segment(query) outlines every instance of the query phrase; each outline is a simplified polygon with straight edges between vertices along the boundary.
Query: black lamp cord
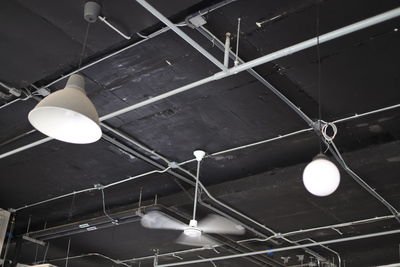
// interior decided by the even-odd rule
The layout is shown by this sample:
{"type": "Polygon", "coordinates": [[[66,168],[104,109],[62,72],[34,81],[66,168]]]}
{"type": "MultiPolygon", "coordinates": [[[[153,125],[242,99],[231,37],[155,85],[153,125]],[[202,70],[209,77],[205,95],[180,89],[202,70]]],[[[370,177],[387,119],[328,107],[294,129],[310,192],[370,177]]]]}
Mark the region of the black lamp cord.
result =
{"type": "Polygon", "coordinates": [[[319,148],[321,154],[322,152],[322,142],[323,142],[321,137],[322,133],[322,127],[321,123],[322,117],[322,106],[321,85],[321,66],[320,45],[320,3],[319,5],[320,0],[316,0],[316,26],[317,46],[316,45],[317,52],[317,56],[318,76],[317,80],[318,100],[318,123],[320,139],[319,140],[319,148]]]}
{"type": "Polygon", "coordinates": [[[80,55],[79,63],[78,65],[78,69],[81,68],[82,63],[84,55],[85,55],[85,52],[87,44],[88,36],[91,22],[90,24],[88,21],[86,28],[84,39],[83,46],[82,44],[82,49],[80,55]]]}

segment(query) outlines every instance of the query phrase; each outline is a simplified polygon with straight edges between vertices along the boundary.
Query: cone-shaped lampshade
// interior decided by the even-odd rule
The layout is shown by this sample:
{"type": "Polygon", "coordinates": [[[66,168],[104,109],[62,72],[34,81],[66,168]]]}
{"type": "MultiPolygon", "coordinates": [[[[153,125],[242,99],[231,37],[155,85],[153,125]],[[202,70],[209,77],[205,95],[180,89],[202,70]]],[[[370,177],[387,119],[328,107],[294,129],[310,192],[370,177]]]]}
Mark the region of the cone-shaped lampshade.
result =
{"type": "Polygon", "coordinates": [[[36,107],[29,113],[28,118],[31,124],[39,131],[55,139],[66,142],[80,144],[91,143],[99,140],[102,134],[99,124],[99,118],[96,110],[93,104],[86,95],[84,88],[84,79],[81,75],[75,74],[69,78],[65,88],[51,94],[38,103],[36,107]]]}

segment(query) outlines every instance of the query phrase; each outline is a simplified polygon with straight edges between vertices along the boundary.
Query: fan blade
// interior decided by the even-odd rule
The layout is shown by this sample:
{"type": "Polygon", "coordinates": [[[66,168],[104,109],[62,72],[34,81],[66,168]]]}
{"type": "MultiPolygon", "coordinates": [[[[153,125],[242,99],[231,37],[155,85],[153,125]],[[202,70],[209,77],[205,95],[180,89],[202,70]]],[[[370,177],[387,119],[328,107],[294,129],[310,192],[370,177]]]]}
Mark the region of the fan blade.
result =
{"type": "Polygon", "coordinates": [[[202,231],[207,233],[224,234],[240,235],[244,234],[245,230],[244,227],[229,220],[221,216],[213,214],[212,214],[210,215],[209,215],[204,219],[199,222],[198,226],[202,231]]]}
{"type": "Polygon", "coordinates": [[[188,227],[187,225],[175,219],[168,216],[163,213],[156,211],[152,211],[148,213],[147,213],[142,217],[141,222],[142,226],[146,228],[158,229],[183,230],[188,227]]]}
{"type": "Polygon", "coordinates": [[[188,236],[183,233],[179,237],[176,241],[176,243],[190,246],[201,247],[211,248],[218,245],[220,244],[210,238],[207,237],[203,234],[197,237],[192,237],[188,236]]]}

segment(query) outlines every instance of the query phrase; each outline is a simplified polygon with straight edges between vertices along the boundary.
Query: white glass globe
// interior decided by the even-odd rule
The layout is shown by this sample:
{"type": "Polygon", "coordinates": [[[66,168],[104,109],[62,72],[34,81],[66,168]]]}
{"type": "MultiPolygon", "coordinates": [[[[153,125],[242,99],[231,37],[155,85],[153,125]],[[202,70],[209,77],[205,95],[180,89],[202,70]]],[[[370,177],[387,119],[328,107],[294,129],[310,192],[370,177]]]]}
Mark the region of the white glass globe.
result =
{"type": "Polygon", "coordinates": [[[303,175],[303,182],[307,190],[312,194],[318,196],[327,196],[331,194],[338,188],[340,181],[340,173],[336,165],[324,156],[317,156],[313,161],[308,164],[304,170],[303,175]]]}

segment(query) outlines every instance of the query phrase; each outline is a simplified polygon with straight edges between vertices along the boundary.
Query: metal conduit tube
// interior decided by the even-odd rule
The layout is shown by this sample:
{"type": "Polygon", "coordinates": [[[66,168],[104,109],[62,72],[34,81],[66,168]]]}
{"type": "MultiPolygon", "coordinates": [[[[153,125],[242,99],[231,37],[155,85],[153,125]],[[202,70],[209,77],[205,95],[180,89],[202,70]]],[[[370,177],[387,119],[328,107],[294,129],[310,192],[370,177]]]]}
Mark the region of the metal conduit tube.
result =
{"type": "MultiPolygon", "coordinates": [[[[335,254],[338,260],[338,267],[341,267],[342,265],[342,260],[340,254],[336,251],[323,244],[320,244],[321,247],[335,254]]],[[[318,242],[310,238],[304,238],[306,239],[297,240],[293,241],[297,244],[299,244],[299,242],[306,241],[308,241],[312,243],[316,243],[318,242]]]]}
{"type": "MultiPolygon", "coordinates": [[[[372,223],[379,221],[391,219],[393,219],[396,217],[393,215],[386,215],[388,216],[383,216],[370,218],[361,220],[357,220],[355,221],[336,224],[305,229],[298,230],[285,233],[278,235],[286,236],[290,236],[299,234],[303,234],[309,232],[322,230],[339,228],[357,225],[359,224],[363,224],[372,223]]],[[[256,241],[261,242],[267,241],[270,237],[268,239],[264,239],[254,238],[242,240],[238,241],[239,243],[256,241]]]]}
{"type": "MultiPolygon", "coordinates": [[[[275,52],[231,68],[226,71],[222,71],[210,76],[173,90],[146,100],[125,108],[116,111],[102,117],[99,119],[102,121],[121,115],[125,113],[153,103],[177,94],[181,93],[212,81],[227,77],[268,62],[314,46],[317,44],[317,38],[313,38],[308,40],[287,48],[275,52]]],[[[396,17],[400,15],[400,7],[378,15],[358,22],[320,36],[319,39],[319,44],[351,33],[355,31],[360,30],[396,17]]],[[[8,152],[7,156],[14,154],[34,146],[35,145],[27,146],[19,148],[16,152],[12,151],[8,152]]],[[[57,79],[54,83],[63,78],[64,77],[57,79]]],[[[4,156],[0,154],[0,158],[4,158],[4,156]]],[[[44,141],[43,139],[42,143],[49,141],[50,140],[44,141]]],[[[69,75],[76,73],[72,72],[69,75]]]]}
{"type": "Polygon", "coordinates": [[[201,46],[185,33],[180,29],[166,17],[151,5],[144,0],[136,0],[137,4],[138,3],[144,8],[156,17],[162,22],[166,25],[194,48],[208,59],[215,65],[222,70],[227,70],[227,68],[217,59],[201,46]]]}
{"type": "MultiPolygon", "coordinates": [[[[118,265],[123,265],[127,267],[131,267],[131,265],[125,263],[118,260],[113,259],[109,257],[99,253],[86,253],[88,254],[84,254],[75,256],[69,256],[68,259],[70,260],[87,257],[95,256],[103,258],[108,260],[118,265]]],[[[64,258],[60,258],[47,260],[46,261],[38,262],[39,263],[49,262],[64,261],[68,258],[65,257],[64,258]]]]}
{"type": "MultiPolygon", "coordinates": [[[[374,190],[360,177],[351,170],[345,163],[343,159],[338,151],[335,146],[336,154],[340,156],[336,158],[340,164],[348,174],[368,192],[381,202],[385,206],[387,207],[392,214],[396,216],[396,218],[400,223],[400,218],[397,217],[398,212],[393,206],[374,190]]],[[[248,72],[267,87],[279,97],[303,119],[311,126],[317,131],[319,131],[317,124],[315,123],[293,103],[282,94],[274,87],[263,78],[256,72],[252,69],[247,69],[248,72]]],[[[400,7],[391,11],[385,13],[384,12],[385,16],[379,15],[363,21],[365,25],[371,25],[382,18],[394,16],[396,14],[400,11],[400,7]]],[[[220,50],[224,51],[224,47],[222,42],[213,35],[213,34],[203,27],[197,30],[202,34],[208,39],[217,40],[217,46],[220,50]]],[[[340,34],[344,32],[350,32],[355,29],[359,29],[363,24],[355,23],[345,27],[347,29],[337,30],[332,33],[340,34]]],[[[331,37],[327,37],[325,33],[324,35],[320,36],[320,43],[324,42],[329,41],[331,37]]],[[[289,50],[293,49],[295,53],[297,48],[301,46],[301,42],[300,44],[287,48],[289,50]]],[[[240,60],[242,64],[240,67],[247,64],[240,60]]],[[[317,38],[314,38],[316,42],[318,42],[317,38]]],[[[304,44],[311,40],[303,42],[304,44]]],[[[232,56],[235,55],[231,52],[232,56]]]]}
{"type": "Polygon", "coordinates": [[[57,79],[39,88],[40,89],[46,88],[57,83],[62,80],[66,79],[72,75],[77,73],[88,68],[101,62],[105,60],[121,53],[134,47],[151,39],[165,32],[169,31],[169,28],[166,27],[159,30],[149,35],[144,39],[137,42],[133,43],[114,52],[98,59],[77,69],[73,71],[63,75],[57,79]]]}
{"type": "MultiPolygon", "coordinates": [[[[101,121],[109,119],[139,108],[159,101],[174,95],[181,93],[212,81],[218,80],[238,73],[271,61],[294,53],[314,46],[317,44],[317,38],[313,38],[308,40],[270,54],[231,68],[226,71],[222,71],[210,76],[186,85],[146,100],[125,108],[116,111],[101,117],[101,121]]],[[[346,35],[355,31],[363,29],[395,17],[400,16],[400,7],[392,10],[347,26],[325,34],[319,37],[321,43],[346,35]]]]}
{"type": "MultiPolygon", "coordinates": [[[[109,126],[103,123],[101,125],[108,130],[129,142],[137,146],[147,152],[161,159],[171,167],[174,163],[158,153],[142,144],[132,138],[109,126]]],[[[200,181],[199,184],[201,187],[213,201],[227,209],[259,226],[277,236],[277,233],[256,221],[241,213],[229,206],[221,202],[211,195],[206,189],[204,185],[200,181]]],[[[267,236],[244,223],[230,216],[218,209],[210,205],[205,203],[199,199],[199,203],[204,206],[214,211],[219,214],[229,218],[234,221],[244,226],[245,228],[259,236],[266,238],[267,236]]],[[[326,260],[324,257],[313,251],[306,249],[306,252],[322,260],[326,260]]],[[[194,179],[197,180],[196,176],[191,173],[187,170],[181,167],[177,167],[182,171],[186,173],[194,179]]],[[[286,241],[293,244],[297,244],[290,240],[282,237],[286,241]]],[[[272,240],[270,241],[276,244],[278,244],[272,240]]]]}
{"type": "MultiPolygon", "coordinates": [[[[247,72],[260,82],[274,93],[278,97],[284,102],[290,106],[297,114],[307,122],[309,126],[313,126],[313,121],[298,107],[277,89],[259,74],[251,68],[246,70],[247,72]]],[[[195,29],[201,34],[211,42],[218,48],[222,51],[226,52],[226,46],[212,33],[204,27],[200,25],[200,27],[195,29]]],[[[232,60],[236,60],[236,54],[229,49],[228,50],[228,55],[232,60]]],[[[244,64],[246,62],[238,56],[237,59],[240,64],[244,64]]]]}
{"type": "Polygon", "coordinates": [[[359,176],[352,170],[350,169],[341,155],[334,142],[332,141],[328,143],[327,144],[329,149],[334,157],[346,172],[363,188],[379,201],[394,215],[396,220],[400,223],[400,220],[399,213],[396,208],[395,208],[375,190],[368,184],[359,176]]]}
{"type": "Polygon", "coordinates": [[[204,262],[224,260],[237,258],[255,255],[268,253],[272,253],[290,250],[306,248],[322,245],[325,245],[338,243],[364,239],[382,236],[389,235],[398,234],[400,233],[400,229],[396,229],[398,230],[393,230],[389,231],[373,233],[369,234],[355,236],[343,238],[329,240],[306,244],[298,245],[287,247],[271,249],[267,249],[258,251],[224,256],[188,261],[174,263],[164,264],[159,264],[158,267],[164,267],[173,266],[186,265],[200,263],[204,262]]]}
{"type": "MultiPolygon", "coordinates": [[[[323,226],[296,231],[283,233],[279,235],[286,236],[288,236],[296,234],[300,234],[313,231],[326,229],[337,228],[355,225],[360,224],[370,223],[383,220],[389,219],[393,219],[394,218],[393,214],[388,216],[384,216],[355,221],[338,224],[332,225],[323,226]]],[[[169,252],[164,254],[160,254],[157,256],[170,256],[174,254],[180,254],[194,252],[209,249],[211,248],[194,248],[196,249],[191,249],[172,252],[169,252]]],[[[139,258],[133,258],[125,260],[120,261],[122,262],[126,262],[144,260],[152,259],[155,255],[149,255],[151,256],[147,256],[139,258]]],[[[268,240],[262,239],[244,239],[246,240],[241,240],[237,243],[241,243],[253,241],[258,241],[262,242],[268,240]]],[[[271,237],[267,238],[270,239],[271,237]]]]}
{"type": "MultiPolygon", "coordinates": [[[[164,170],[168,167],[165,167],[161,164],[154,160],[132,149],[118,141],[107,135],[103,134],[103,139],[104,139],[117,147],[127,151],[127,153],[131,154],[136,157],[141,159],[157,168],[161,170],[164,170]]],[[[171,169],[169,168],[166,172],[185,182],[190,185],[194,186],[195,184],[192,180],[188,179],[180,174],[175,172],[171,169]]],[[[107,126],[107,129],[112,129],[111,127],[107,126]]],[[[102,124],[103,128],[106,124],[102,124]]],[[[111,132],[117,132],[115,130],[111,132]]],[[[132,142],[134,141],[133,139],[132,142]]]]}
{"type": "MultiPolygon", "coordinates": [[[[279,135],[275,137],[240,146],[212,153],[211,156],[218,155],[251,147],[263,144],[291,136],[314,130],[311,128],[308,128],[293,132],[283,135],[279,135]]],[[[19,208],[15,209],[10,209],[16,211],[35,206],[58,199],[85,192],[90,192],[88,191],[96,190],[96,188],[89,188],[84,190],[76,191],[62,195],[42,201],[23,206],[19,208]]],[[[400,107],[400,104],[387,107],[347,117],[337,120],[338,122],[347,121],[359,118],[364,116],[364,114],[376,114],[376,113],[400,107]]],[[[159,172],[161,172],[157,170],[152,171],[148,172],[135,176],[129,177],[125,179],[115,182],[116,184],[127,182],[134,179],[141,177],[159,172]]],[[[180,166],[195,161],[195,159],[191,159],[177,164],[180,166]]],[[[0,155],[0,158],[2,158],[2,155],[0,155]]],[[[10,153],[9,151],[5,154],[10,153]]]]}
{"type": "Polygon", "coordinates": [[[130,40],[131,38],[131,37],[125,34],[113,25],[108,21],[107,20],[106,18],[102,16],[98,16],[99,19],[109,27],[116,32],[125,39],[130,40]]]}
{"type": "MultiPolygon", "coordinates": [[[[280,238],[285,241],[292,244],[298,244],[283,236],[281,236],[276,232],[270,228],[264,225],[244,214],[232,208],[228,205],[220,201],[213,196],[206,188],[203,184],[199,182],[201,188],[212,201],[223,207],[233,213],[239,216],[252,223],[260,228],[265,230],[273,234],[269,241],[276,244],[273,240],[274,237],[280,238]]],[[[204,202],[200,196],[199,203],[216,212],[222,213],[218,209],[204,202]]],[[[305,251],[310,254],[321,260],[326,261],[324,257],[317,253],[313,251],[306,248],[305,251]]],[[[232,220],[243,224],[243,223],[223,212],[222,215],[232,220]]],[[[243,226],[250,230],[254,232],[256,230],[245,224],[243,226]]],[[[264,234],[257,231],[259,236],[266,238],[270,238],[264,234]]],[[[184,171],[190,175],[190,176],[194,177],[194,175],[189,172],[182,169],[184,171]]]]}
{"type": "MultiPolygon", "coordinates": [[[[389,215],[387,216],[383,216],[354,221],[337,224],[323,226],[306,229],[299,230],[280,234],[280,235],[285,236],[307,233],[308,232],[321,230],[328,229],[345,227],[352,226],[360,224],[364,224],[371,223],[383,220],[393,219],[396,217],[393,215],[389,215]]],[[[193,248],[195,249],[179,250],[181,251],[170,252],[162,254],[158,254],[158,257],[177,255],[182,254],[200,251],[212,249],[213,248],[193,248]]],[[[147,260],[153,259],[155,255],[151,255],[138,258],[134,258],[122,260],[117,261],[122,263],[127,262],[147,260]]],[[[262,242],[268,240],[262,239],[253,238],[251,239],[247,239],[238,241],[238,243],[242,243],[246,242],[257,241],[262,242]]],[[[75,257],[85,257],[86,253],[75,257]]],[[[55,260],[61,260],[60,258],[55,260]]],[[[48,261],[53,261],[52,259],[48,261]]],[[[43,263],[42,261],[38,263],[43,263]]],[[[214,246],[217,247],[219,246],[214,246]]]]}
{"type": "MultiPolygon", "coordinates": [[[[182,171],[187,174],[195,180],[197,180],[195,176],[187,170],[179,166],[175,163],[169,160],[165,157],[153,150],[140,143],[132,138],[109,126],[103,123],[101,125],[108,130],[121,137],[132,144],[137,146],[147,152],[163,160],[169,166],[176,165],[178,169],[182,171]]],[[[240,224],[242,224],[245,228],[259,236],[266,237],[265,235],[251,227],[236,219],[229,216],[230,218],[240,224]]],[[[199,201],[199,203],[213,210],[217,213],[224,216],[228,216],[228,215],[217,209],[203,202],[199,201]]],[[[237,214],[241,214],[235,210],[227,205],[222,203],[217,200],[219,204],[229,208],[231,211],[235,211],[237,214]]],[[[199,184],[204,191],[205,187],[199,180],[199,184]]],[[[215,199],[207,190],[207,192],[211,199],[215,199]]],[[[190,184],[193,185],[193,183],[190,184]]]]}
{"type": "MultiPolygon", "coordinates": [[[[170,30],[170,28],[169,27],[165,27],[145,37],[144,40],[141,40],[116,51],[101,58],[79,68],[73,71],[63,75],[57,79],[41,87],[40,89],[46,88],[62,80],[66,79],[70,76],[99,63],[109,58],[119,54],[142,43],[170,30]]],[[[233,2],[238,1],[236,0],[226,0],[213,5],[211,7],[203,9],[189,16],[202,15],[204,15],[208,13],[216,10],[224,6],[233,2]]]]}
{"type": "Polygon", "coordinates": [[[56,200],[75,195],[77,194],[99,190],[107,188],[120,184],[140,178],[149,175],[157,173],[162,173],[166,172],[170,168],[167,168],[163,170],[154,170],[136,175],[137,176],[132,176],[125,179],[114,182],[106,185],[100,188],[98,188],[92,187],[73,192],[58,196],[38,202],[32,203],[33,204],[28,204],[18,208],[12,209],[14,208],[8,209],[12,212],[17,212],[22,210],[50,202],[56,200]]]}

